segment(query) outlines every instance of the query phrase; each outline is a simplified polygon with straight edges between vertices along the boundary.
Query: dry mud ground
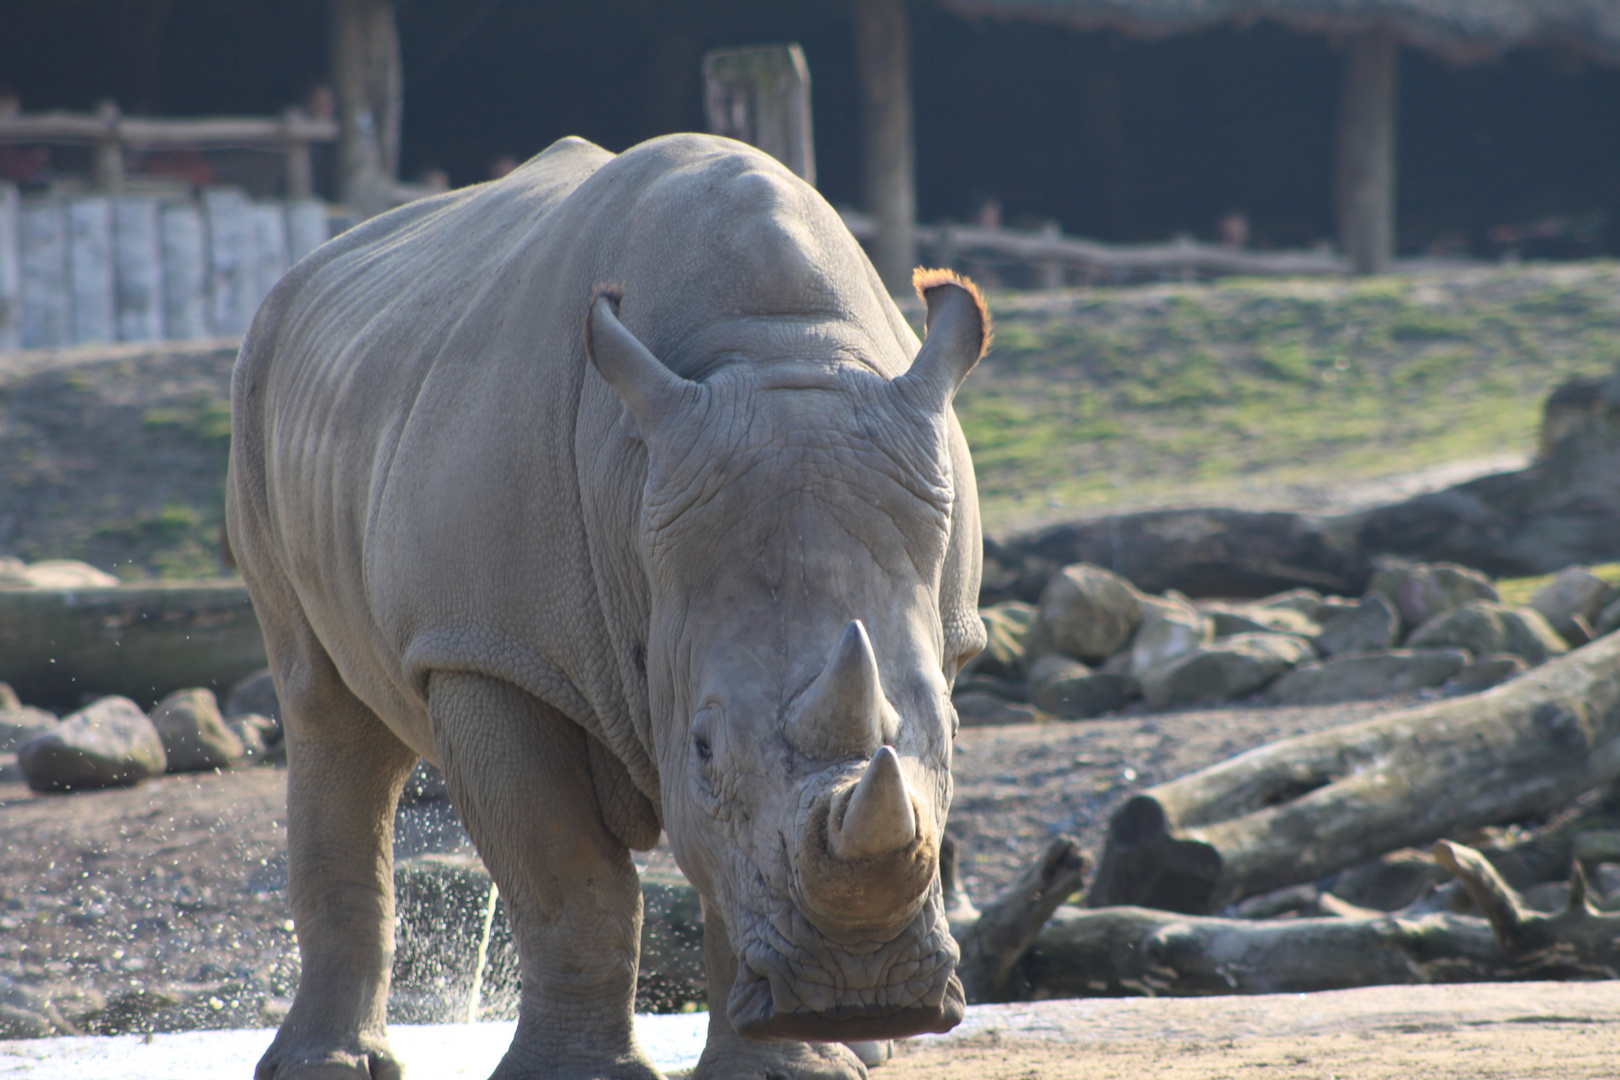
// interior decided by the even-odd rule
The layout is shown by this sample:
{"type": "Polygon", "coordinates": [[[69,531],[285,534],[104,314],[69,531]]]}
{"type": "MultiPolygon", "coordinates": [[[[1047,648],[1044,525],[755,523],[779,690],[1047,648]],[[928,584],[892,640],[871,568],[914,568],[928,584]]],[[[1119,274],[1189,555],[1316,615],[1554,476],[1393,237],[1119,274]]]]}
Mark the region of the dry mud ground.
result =
{"type": "MultiPolygon", "coordinates": [[[[230,773],[169,776],[129,789],[42,797],[13,782],[0,787],[0,975],[46,988],[69,1016],[144,990],[188,984],[254,982],[285,999],[296,985],[297,959],[285,894],[285,769],[256,768],[230,773]]],[[[963,729],[957,745],[952,831],[959,836],[964,884],[978,903],[993,897],[1058,832],[1073,834],[1093,853],[1099,850],[1109,813],[1129,794],[1278,738],[1350,722],[1414,702],[1410,699],[1317,708],[1242,708],[1134,715],[1099,721],[963,729]]],[[[1330,1027],[1308,1036],[1250,1031],[1239,1044],[1216,1018],[1227,999],[1142,1004],[1182,1008],[1173,1033],[1158,1032],[1147,1022],[1098,1042],[1001,1041],[987,1034],[934,1051],[916,1043],[886,1076],[1055,1076],[1620,1076],[1620,1056],[1592,1072],[1569,1055],[1609,1030],[1575,1015],[1528,1024],[1380,1033],[1330,1027]],[[1510,1059],[1517,1071],[1490,1071],[1510,1059]]],[[[452,846],[465,840],[427,810],[403,810],[396,839],[405,852],[452,846]]],[[[274,1017],[243,1015],[232,1026],[261,1027],[274,1017]]],[[[1620,1008],[1620,987],[1602,986],[1620,1008]]],[[[653,852],[650,863],[669,861],[668,852],[653,852]]],[[[1522,993],[1508,985],[1491,992],[1522,993]]]]}

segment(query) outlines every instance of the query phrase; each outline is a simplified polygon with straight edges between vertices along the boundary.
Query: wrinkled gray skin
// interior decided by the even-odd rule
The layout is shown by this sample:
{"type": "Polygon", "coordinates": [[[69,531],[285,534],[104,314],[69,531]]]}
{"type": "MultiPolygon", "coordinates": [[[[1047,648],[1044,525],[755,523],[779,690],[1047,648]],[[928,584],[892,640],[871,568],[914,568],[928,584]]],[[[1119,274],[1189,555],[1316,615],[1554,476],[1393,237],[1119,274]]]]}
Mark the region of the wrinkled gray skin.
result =
{"type": "Polygon", "coordinates": [[[408,205],[339,237],[286,275],[258,314],[235,369],[228,531],[266,635],[289,743],[290,894],[304,969],[297,998],[258,1070],[259,1078],[398,1077],[384,1027],[392,949],[391,820],[397,793],[419,755],[443,768],[451,794],[512,915],[522,963],[521,1022],[498,1077],[654,1077],[631,1026],[641,909],[630,849],[651,847],[663,829],[705,904],[712,1026],[698,1077],[865,1075],[842,1042],[948,1028],[961,1014],[955,947],[940,911],[936,848],[950,798],[951,678],[983,644],[978,617],[979,527],[971,465],[949,402],[989,332],[980,306],[955,283],[929,289],[929,332],[922,350],[836,213],[774,160],[732,141],[683,134],[651,141],[616,157],[580,139],[562,140],[503,180],[408,205]]]}

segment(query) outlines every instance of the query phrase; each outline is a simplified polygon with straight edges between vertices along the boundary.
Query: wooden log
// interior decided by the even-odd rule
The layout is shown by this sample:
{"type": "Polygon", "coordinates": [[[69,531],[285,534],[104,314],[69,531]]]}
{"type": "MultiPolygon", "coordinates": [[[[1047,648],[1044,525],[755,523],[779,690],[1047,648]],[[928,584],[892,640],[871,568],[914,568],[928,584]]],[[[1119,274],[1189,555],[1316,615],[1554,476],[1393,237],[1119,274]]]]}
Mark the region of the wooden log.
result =
{"type": "Polygon", "coordinates": [[[1007,1001],[1014,971],[1054,911],[1080,889],[1088,863],[1073,838],[1059,837],[1051,842],[1037,861],[1029,866],[1009,888],[983,908],[978,918],[958,936],[962,956],[957,969],[969,1003],[1007,1001]]]}
{"type": "Polygon", "coordinates": [[[164,336],[172,341],[209,337],[207,282],[207,257],[202,213],[197,207],[186,202],[162,206],[159,222],[162,263],[162,281],[164,336]]]}
{"type": "Polygon", "coordinates": [[[210,329],[217,335],[241,335],[246,332],[254,310],[252,281],[253,239],[250,204],[245,194],[235,188],[215,187],[203,191],[203,209],[206,220],[208,303],[210,329]]]}
{"type": "Polygon", "coordinates": [[[1205,912],[1258,893],[1313,880],[1396,849],[1429,844],[1460,829],[1547,817],[1581,793],[1620,776],[1620,635],[1610,635],[1482,695],[1419,706],[1364,722],[1273,743],[1132,797],[1115,813],[1088,902],[1093,907],[1136,904],[1189,913],[1205,912]]]}
{"type": "Polygon", "coordinates": [[[158,201],[150,198],[123,196],[113,200],[116,325],[118,341],[132,342],[161,340],[163,336],[163,272],[158,201]]]}
{"type": "Polygon", "coordinates": [[[1349,42],[1341,91],[1334,195],[1341,245],[1356,274],[1386,273],[1394,253],[1395,205],[1395,147],[1398,43],[1393,33],[1381,29],[1355,36],[1349,42]]]}
{"type": "Polygon", "coordinates": [[[816,181],[809,71],[802,50],[797,44],[714,50],[703,56],[704,100],[708,131],[754,145],[774,157],[812,186],[816,181]]]}
{"type": "Polygon", "coordinates": [[[70,294],[70,340],[73,345],[116,341],[116,315],[114,292],[115,279],[111,201],[104,196],[72,198],[66,205],[70,294]]]}
{"type": "Polygon", "coordinates": [[[207,687],[221,692],[266,664],[263,640],[244,586],[230,582],[109,587],[66,590],[24,588],[0,589],[0,680],[10,683],[26,703],[61,709],[77,708],[83,695],[119,694],[148,707],[178,688],[207,687]]]}
{"type": "Polygon", "coordinates": [[[872,261],[886,287],[895,295],[910,293],[912,271],[916,263],[914,145],[909,39],[909,19],[905,0],[859,0],[853,5],[856,50],[861,92],[862,154],[862,187],[864,208],[875,220],[875,233],[871,249],[872,261]]]}
{"type": "Polygon", "coordinates": [[[9,181],[0,181],[0,353],[21,348],[21,281],[20,248],[21,242],[20,197],[17,185],[9,181]]]}
{"type": "Polygon", "coordinates": [[[325,205],[314,198],[289,200],[286,209],[288,245],[287,260],[289,265],[295,264],[329,239],[327,213],[325,205]]]}
{"type": "Polygon", "coordinates": [[[51,198],[26,198],[21,201],[20,290],[21,306],[20,329],[23,348],[41,348],[61,346],[68,343],[70,334],[66,223],[61,201],[51,198]]]}

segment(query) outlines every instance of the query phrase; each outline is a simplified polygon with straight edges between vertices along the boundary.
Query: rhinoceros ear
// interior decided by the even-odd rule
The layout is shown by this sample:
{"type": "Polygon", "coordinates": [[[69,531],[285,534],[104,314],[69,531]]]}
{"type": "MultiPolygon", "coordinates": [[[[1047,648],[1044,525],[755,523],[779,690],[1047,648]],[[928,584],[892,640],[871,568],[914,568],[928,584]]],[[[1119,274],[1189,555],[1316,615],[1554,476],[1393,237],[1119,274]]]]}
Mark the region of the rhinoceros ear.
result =
{"type": "Polygon", "coordinates": [[[642,434],[652,433],[673,414],[687,411],[701,392],[699,385],[674,373],[646,348],[619,320],[618,313],[624,290],[616,286],[599,286],[594,290],[585,326],[585,350],[596,369],[621,398],[642,434]]]}
{"type": "Polygon", "coordinates": [[[969,372],[990,347],[993,335],[991,318],[980,290],[971,280],[948,269],[918,268],[914,271],[913,284],[927,308],[924,341],[909,370],[894,382],[898,390],[914,404],[938,410],[945,408],[969,372]]]}

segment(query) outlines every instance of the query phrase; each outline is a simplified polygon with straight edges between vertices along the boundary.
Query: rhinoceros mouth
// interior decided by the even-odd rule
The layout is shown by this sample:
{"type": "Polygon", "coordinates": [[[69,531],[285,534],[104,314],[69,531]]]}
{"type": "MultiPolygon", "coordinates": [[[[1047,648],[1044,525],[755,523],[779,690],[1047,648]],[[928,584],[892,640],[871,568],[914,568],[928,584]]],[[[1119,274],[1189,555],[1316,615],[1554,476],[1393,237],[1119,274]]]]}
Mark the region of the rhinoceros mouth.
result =
{"type": "Polygon", "coordinates": [[[832,1041],[891,1038],[948,1031],[961,1021],[966,1002],[962,987],[954,972],[960,951],[948,931],[937,881],[914,919],[886,941],[821,933],[791,905],[755,922],[757,929],[745,935],[739,952],[737,977],[727,1001],[727,1018],[738,1033],[750,1038],[832,1041]]]}

